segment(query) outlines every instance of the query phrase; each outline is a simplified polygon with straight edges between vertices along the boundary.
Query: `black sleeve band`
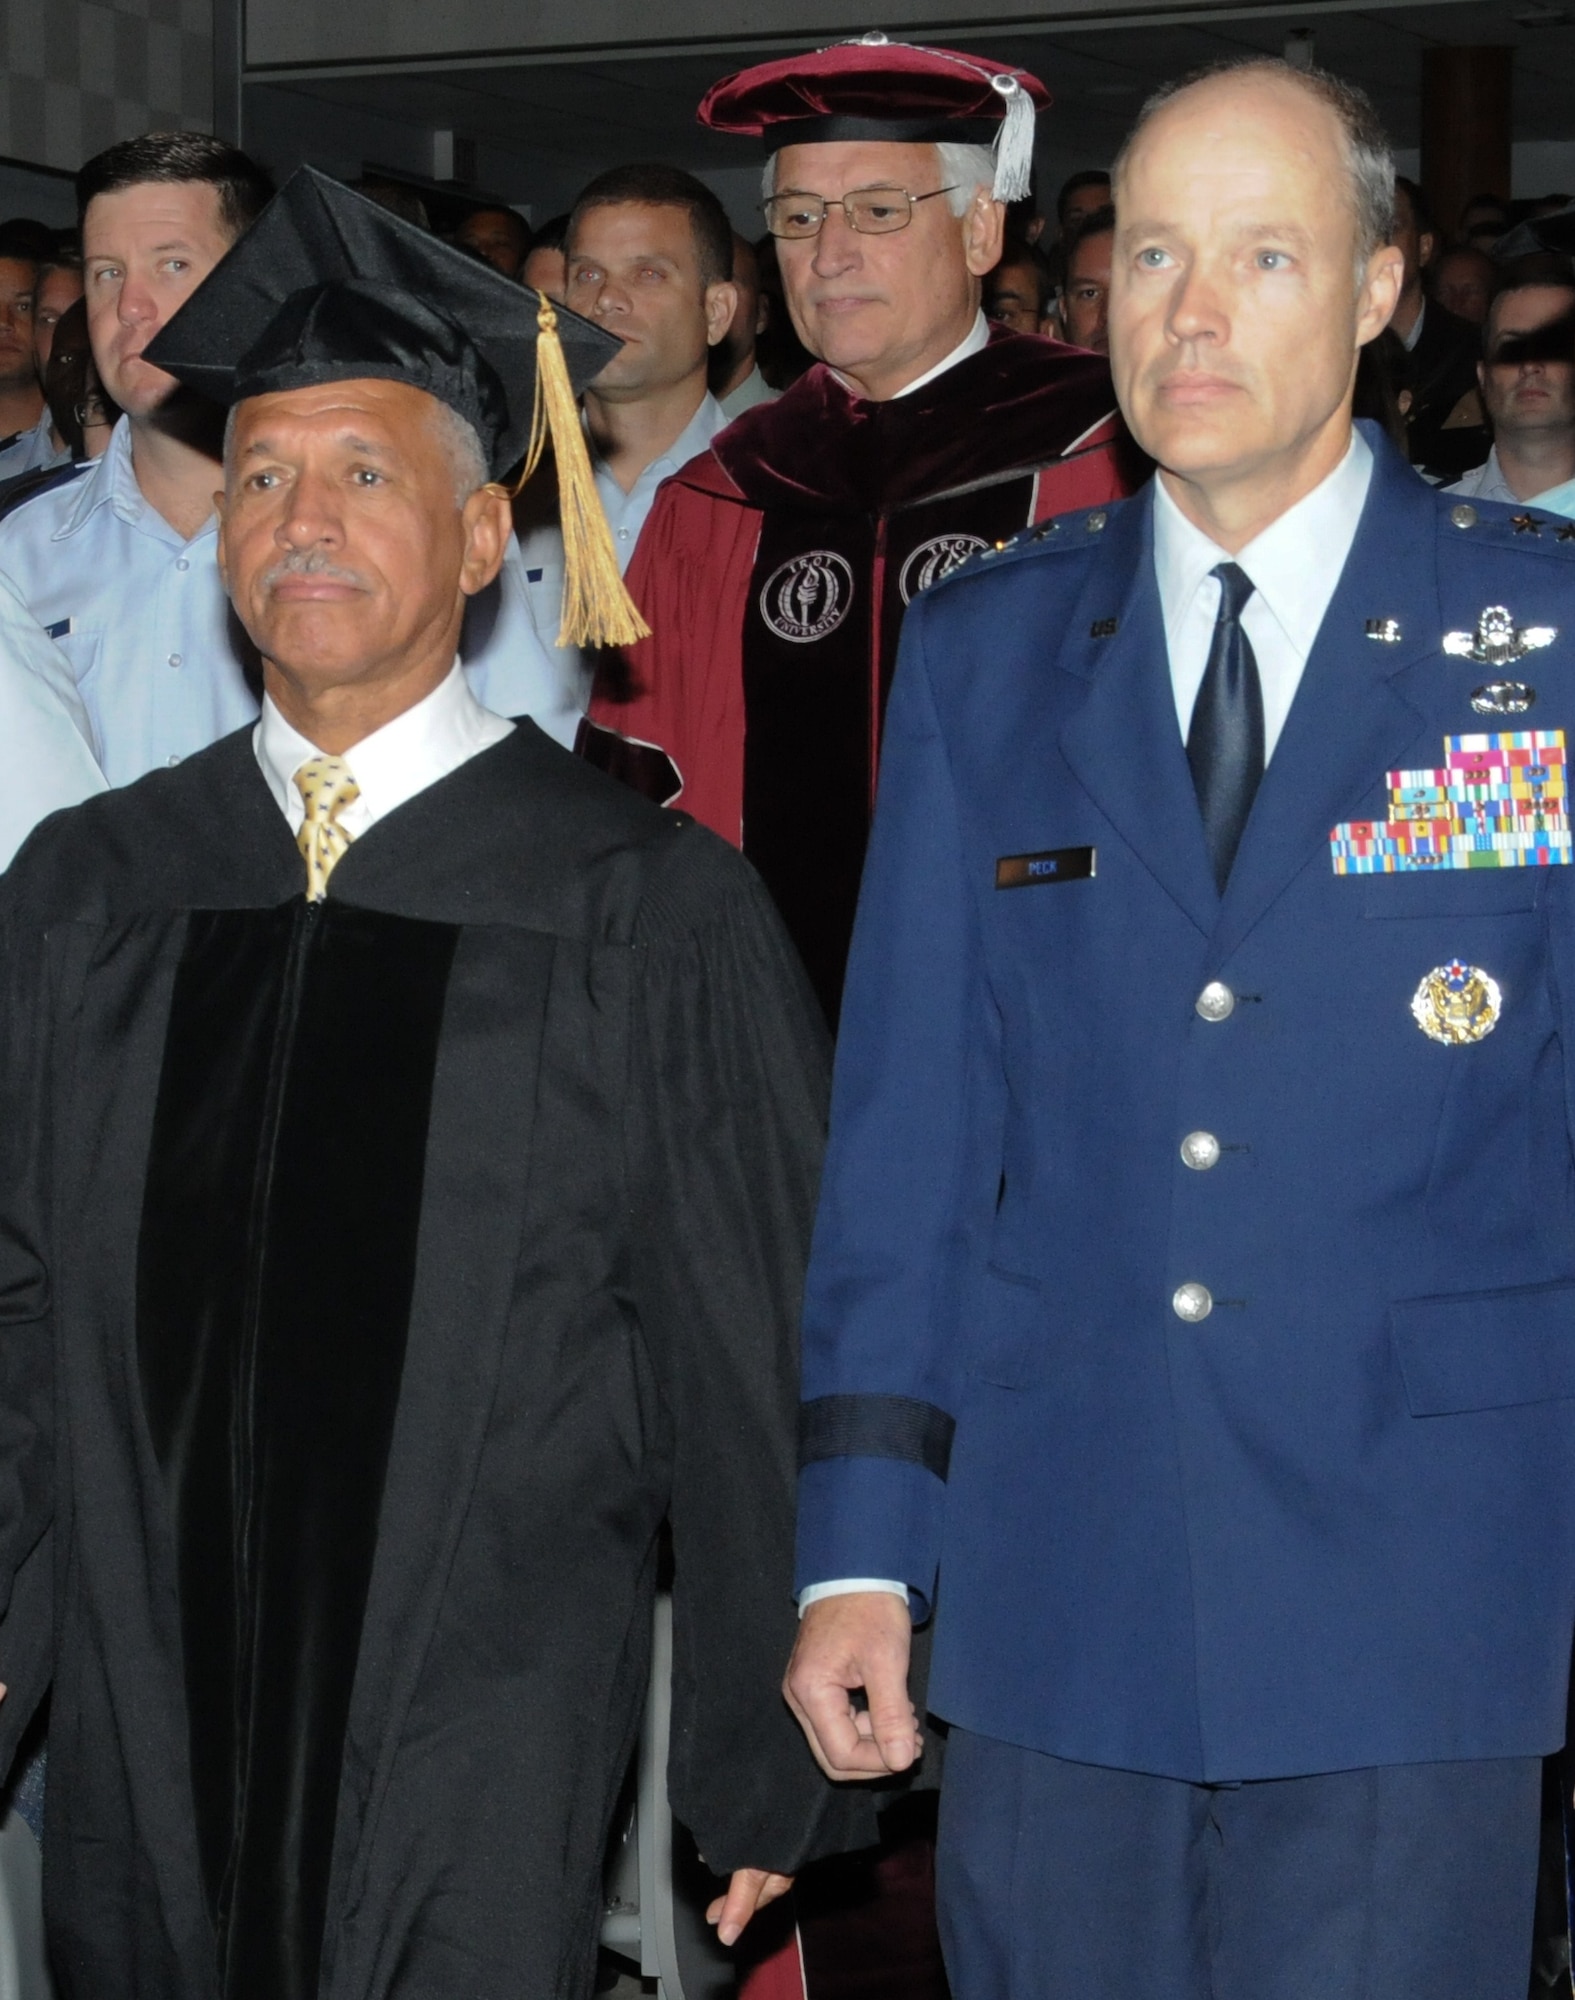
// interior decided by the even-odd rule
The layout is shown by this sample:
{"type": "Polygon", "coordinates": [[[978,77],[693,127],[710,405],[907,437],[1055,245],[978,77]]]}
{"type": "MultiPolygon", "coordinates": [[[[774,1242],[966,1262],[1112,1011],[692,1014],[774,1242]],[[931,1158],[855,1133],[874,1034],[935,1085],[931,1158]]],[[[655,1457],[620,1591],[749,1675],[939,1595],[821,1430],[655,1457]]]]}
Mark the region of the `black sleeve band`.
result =
{"type": "Polygon", "coordinates": [[[829,1395],[801,1404],[799,1427],[799,1466],[842,1456],[872,1456],[916,1463],[944,1482],[947,1478],[956,1420],[943,1410],[922,1401],[893,1394],[829,1395]]]}

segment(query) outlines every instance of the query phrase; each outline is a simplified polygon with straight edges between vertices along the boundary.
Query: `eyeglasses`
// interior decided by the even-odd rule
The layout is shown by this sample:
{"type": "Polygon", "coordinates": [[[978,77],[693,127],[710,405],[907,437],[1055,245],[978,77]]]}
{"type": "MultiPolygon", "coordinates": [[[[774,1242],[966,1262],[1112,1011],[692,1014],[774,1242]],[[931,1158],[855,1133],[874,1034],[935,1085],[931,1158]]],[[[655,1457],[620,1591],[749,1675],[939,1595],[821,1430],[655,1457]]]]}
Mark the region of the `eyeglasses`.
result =
{"type": "Polygon", "coordinates": [[[899,232],[910,224],[915,204],[955,191],[954,185],[916,196],[901,188],[883,186],[857,190],[833,201],[814,194],[788,193],[774,196],[762,204],[769,233],[778,239],[805,240],[819,235],[830,209],[840,208],[853,232],[873,235],[899,232]]]}

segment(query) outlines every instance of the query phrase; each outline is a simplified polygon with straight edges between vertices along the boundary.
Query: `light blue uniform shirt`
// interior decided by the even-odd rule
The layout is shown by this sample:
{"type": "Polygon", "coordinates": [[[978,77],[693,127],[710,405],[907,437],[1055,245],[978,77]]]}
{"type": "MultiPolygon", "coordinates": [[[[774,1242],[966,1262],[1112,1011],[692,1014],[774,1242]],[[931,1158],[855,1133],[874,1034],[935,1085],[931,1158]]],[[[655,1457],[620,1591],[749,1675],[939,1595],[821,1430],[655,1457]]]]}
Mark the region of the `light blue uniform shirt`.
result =
{"type": "MultiPolygon", "coordinates": [[[[706,448],[729,420],[718,401],[708,391],[689,423],[667,451],[644,468],[627,495],[592,447],[591,460],[597,491],[610,527],[620,572],[625,574],[661,483],[706,448]]],[[[555,524],[534,529],[524,539],[521,570],[529,593],[536,628],[557,657],[560,673],[576,691],[579,709],[587,707],[595,668],[576,648],[558,648],[554,642],[560,628],[564,570],[563,542],[560,529],[555,524]]]]}
{"type": "Polygon", "coordinates": [[[47,638],[7,579],[0,575],[0,869],[8,865],[17,848],[42,818],[106,788],[89,745],[89,725],[66,660],[47,638]]]}
{"type": "Polygon", "coordinates": [[[670,448],[641,471],[627,495],[597,453],[591,452],[597,490],[610,525],[621,572],[626,571],[661,484],[687,462],[708,449],[713,438],[729,421],[719,402],[708,391],[691,420],[670,448]]]}
{"type": "Polygon", "coordinates": [[[34,427],[19,434],[8,444],[0,448],[0,482],[34,471],[69,463],[69,450],[57,450],[53,442],[51,414],[47,406],[34,427]]]}
{"type": "MultiPolygon", "coordinates": [[[[0,570],[12,578],[30,610],[67,657],[90,722],[99,761],[111,785],[126,784],[156,767],[171,766],[257,717],[258,699],[244,663],[252,651],[231,610],[217,571],[215,520],[185,541],[142,496],[132,468],[130,425],[122,418],[104,455],[78,476],[26,500],[0,522],[0,570]]],[[[583,703],[564,669],[537,637],[516,543],[511,542],[503,576],[472,604],[461,640],[461,656],[476,699],[502,715],[530,715],[560,742],[572,743],[583,703]]]]}
{"type": "MultiPolygon", "coordinates": [[[[1575,517],[1575,479],[1544,490],[1523,503],[1504,489],[1510,503],[1518,507],[1532,507],[1567,517],[1575,517]]],[[[1498,493],[1482,485],[1477,490],[1481,497],[1498,498],[1498,493]]],[[[1463,481],[1447,490],[1466,494],[1472,489],[1463,481]]]]}

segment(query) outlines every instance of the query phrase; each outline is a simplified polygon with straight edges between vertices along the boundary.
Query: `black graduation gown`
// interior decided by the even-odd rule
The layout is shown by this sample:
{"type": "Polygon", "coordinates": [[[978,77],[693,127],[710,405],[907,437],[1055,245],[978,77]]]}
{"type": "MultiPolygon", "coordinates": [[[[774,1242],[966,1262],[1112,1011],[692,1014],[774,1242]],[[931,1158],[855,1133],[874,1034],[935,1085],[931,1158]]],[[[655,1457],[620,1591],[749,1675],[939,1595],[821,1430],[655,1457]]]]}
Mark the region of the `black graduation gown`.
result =
{"type": "Polygon", "coordinates": [[[822,1135],[825,1053],[814,1001],[758,881],[725,844],[588,769],[526,723],[356,841],[316,911],[304,904],[301,860],[242,732],[183,764],[46,823],[0,885],[6,991],[0,1076],[0,1629],[0,1758],[52,1681],[45,1907],[63,2000],[535,1999],[590,1992],[604,1840],[641,1713],[659,1524],[670,1521],[677,1574],[672,1801],[713,1868],[784,1867],[867,1836],[864,1805],[824,1785],[776,1691],[789,1644],[796,1315],[822,1135]]]}

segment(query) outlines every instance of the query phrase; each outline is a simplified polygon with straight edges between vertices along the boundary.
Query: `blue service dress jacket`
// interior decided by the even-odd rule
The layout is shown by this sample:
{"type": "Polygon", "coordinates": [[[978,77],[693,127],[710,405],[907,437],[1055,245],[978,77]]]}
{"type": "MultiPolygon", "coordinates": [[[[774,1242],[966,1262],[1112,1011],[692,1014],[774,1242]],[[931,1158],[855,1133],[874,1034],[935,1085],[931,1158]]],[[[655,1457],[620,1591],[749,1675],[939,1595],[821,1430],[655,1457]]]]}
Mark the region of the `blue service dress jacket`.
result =
{"type": "MultiPolygon", "coordinates": [[[[1435,493],[1367,426],[1377,462],[1358,534],[1256,800],[1224,897],[1215,891],[1174,703],[1152,553],[1152,493],[1030,532],[931,589],[908,613],[842,1022],[830,1148],[807,1294],[798,1579],[900,1578],[936,1620],[930,1708],[956,1725],[1069,1758],[1193,1780],[1248,1780],[1385,1763],[1538,1754],[1563,1742],[1575,1592],[1575,870],[1529,838],[1502,867],[1420,839],[1392,873],[1337,872],[1331,833],[1382,858],[1411,781],[1459,796],[1436,812],[1488,827],[1539,810],[1503,746],[1575,730],[1575,525],[1435,493]],[[1497,786],[1462,783],[1461,735],[1504,749],[1497,786]]],[[[1555,826],[1562,772],[1537,765],[1555,826]]]]}

